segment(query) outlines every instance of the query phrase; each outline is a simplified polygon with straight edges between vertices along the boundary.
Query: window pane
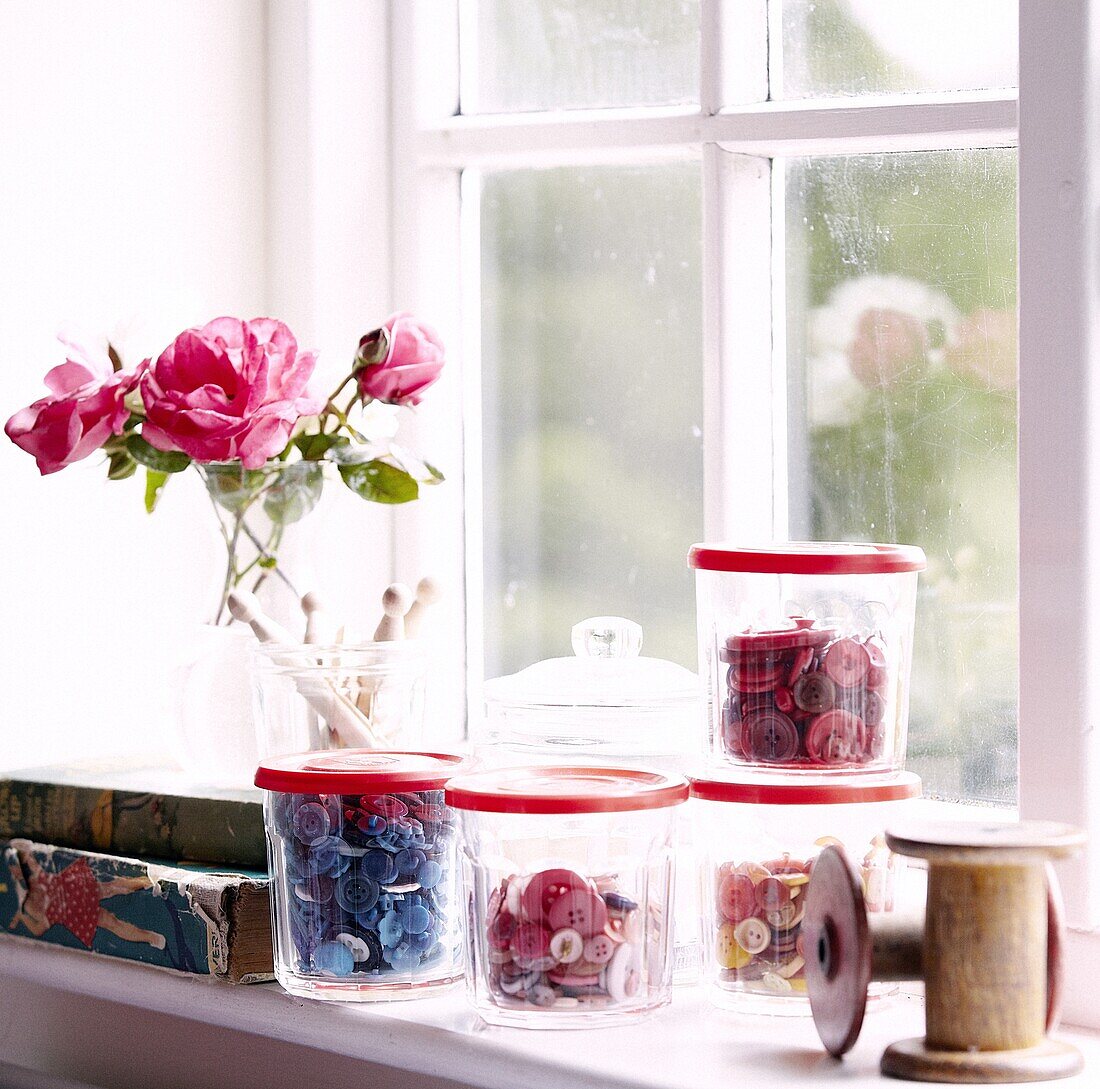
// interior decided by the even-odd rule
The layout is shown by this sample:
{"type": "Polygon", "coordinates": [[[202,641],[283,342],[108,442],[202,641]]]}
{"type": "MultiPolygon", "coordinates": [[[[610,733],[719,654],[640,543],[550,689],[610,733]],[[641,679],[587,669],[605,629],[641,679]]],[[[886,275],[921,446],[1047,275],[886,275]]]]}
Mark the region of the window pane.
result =
{"type": "Polygon", "coordinates": [[[545,657],[570,654],[570,627],[587,616],[609,614],[631,617],[644,626],[644,652],[695,667],[694,591],[685,551],[702,530],[702,385],[700,295],[700,199],[697,163],[662,166],[503,172],[485,177],[482,199],[484,578],[486,676],[501,675],[545,657]]]}
{"type": "Polygon", "coordinates": [[[619,0],[612,4],[596,0],[465,0],[462,51],[462,113],[482,113],[690,103],[698,100],[699,68],[699,0],[619,0]]]}
{"type": "Polygon", "coordinates": [[[1014,0],[904,0],[886,3],[881,0],[775,0],[781,21],[781,59],[771,78],[772,98],[802,98],[822,96],[1008,88],[1017,84],[1017,5],[1014,0]]]}
{"type": "Polygon", "coordinates": [[[910,736],[910,765],[925,777],[926,791],[948,797],[1015,802],[1016,783],[1017,633],[1016,315],[1015,151],[977,151],[802,159],[787,163],[791,527],[793,536],[911,542],[923,546],[930,562],[921,582],[915,651],[910,736]]]}

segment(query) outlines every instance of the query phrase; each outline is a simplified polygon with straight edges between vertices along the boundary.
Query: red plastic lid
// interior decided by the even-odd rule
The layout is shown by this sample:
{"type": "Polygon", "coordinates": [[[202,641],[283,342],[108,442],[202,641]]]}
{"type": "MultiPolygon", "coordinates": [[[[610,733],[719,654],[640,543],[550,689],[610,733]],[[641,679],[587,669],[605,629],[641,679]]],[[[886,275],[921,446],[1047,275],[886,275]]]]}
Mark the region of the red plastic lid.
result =
{"type": "Polygon", "coordinates": [[[687,780],[654,771],[616,767],[562,766],[530,766],[480,772],[454,778],[446,786],[446,802],[454,808],[482,812],[545,814],[574,814],[629,811],[668,807],[685,802],[689,795],[687,780]]]}
{"type": "Polygon", "coordinates": [[[916,798],[921,795],[921,780],[915,773],[904,771],[892,774],[830,776],[794,781],[790,774],[757,774],[738,776],[733,774],[689,776],[691,796],[702,800],[754,804],[779,804],[800,805],[868,803],[916,798]]]}
{"type": "Polygon", "coordinates": [[[256,786],[266,790],[287,793],[349,794],[440,789],[461,765],[463,758],[455,754],[380,750],[350,749],[301,753],[269,758],[259,766],[254,781],[256,786]]]}
{"type": "Polygon", "coordinates": [[[717,544],[696,544],[690,549],[688,565],[696,569],[731,572],[820,575],[870,574],[922,571],[926,565],[925,553],[919,547],[903,545],[826,542],[784,542],[765,547],[740,547],[717,544]]]}

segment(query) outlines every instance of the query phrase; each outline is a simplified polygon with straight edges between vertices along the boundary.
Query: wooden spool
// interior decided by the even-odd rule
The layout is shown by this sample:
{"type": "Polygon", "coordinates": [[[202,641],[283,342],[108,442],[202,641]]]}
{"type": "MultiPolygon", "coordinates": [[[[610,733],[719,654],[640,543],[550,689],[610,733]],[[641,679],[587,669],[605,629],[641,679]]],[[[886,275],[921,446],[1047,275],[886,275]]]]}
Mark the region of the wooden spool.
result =
{"type": "Polygon", "coordinates": [[[1084,842],[1084,833],[1069,826],[1047,822],[1024,822],[1016,824],[923,824],[919,829],[887,831],[887,844],[896,853],[928,860],[928,892],[924,917],[867,912],[860,876],[839,847],[827,847],[816,860],[807,893],[803,925],[808,993],[815,1024],[826,1049],[839,1058],[853,1046],[861,1029],[871,982],[924,981],[927,1035],[889,1045],[880,1063],[883,1074],[910,1080],[981,1084],[1046,1080],[1073,1076],[1084,1067],[1078,1049],[1047,1037],[1058,1021],[1064,924],[1051,860],[1074,854],[1084,842]]]}

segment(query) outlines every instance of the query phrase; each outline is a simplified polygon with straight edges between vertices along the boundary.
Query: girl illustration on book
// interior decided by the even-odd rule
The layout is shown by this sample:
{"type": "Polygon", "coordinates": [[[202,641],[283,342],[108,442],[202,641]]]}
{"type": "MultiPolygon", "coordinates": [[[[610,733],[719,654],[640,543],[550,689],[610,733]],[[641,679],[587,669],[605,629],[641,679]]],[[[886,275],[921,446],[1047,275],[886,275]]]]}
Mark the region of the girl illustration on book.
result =
{"type": "Polygon", "coordinates": [[[61,925],[86,947],[91,948],[97,929],[102,928],[129,942],[144,942],[162,951],[167,941],[162,934],[140,928],[119,918],[100,905],[101,901],[151,887],[152,883],[146,876],[112,878],[101,882],[83,857],[57,872],[50,872],[42,867],[29,847],[16,846],[17,841],[12,841],[13,845],[4,852],[19,901],[19,908],[7,928],[11,932],[21,923],[33,936],[40,937],[53,925],[61,925]]]}

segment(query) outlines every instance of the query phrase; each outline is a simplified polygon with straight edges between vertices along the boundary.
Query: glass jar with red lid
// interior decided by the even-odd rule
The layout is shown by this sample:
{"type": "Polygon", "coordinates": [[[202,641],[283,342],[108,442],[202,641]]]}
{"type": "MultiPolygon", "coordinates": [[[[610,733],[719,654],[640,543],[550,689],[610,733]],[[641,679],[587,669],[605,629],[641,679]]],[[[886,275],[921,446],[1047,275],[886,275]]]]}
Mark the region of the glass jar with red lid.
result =
{"type": "Polygon", "coordinates": [[[918,572],[926,565],[920,548],[896,545],[792,542],[764,548],[696,544],[688,556],[696,575],[700,672],[706,688],[711,749],[716,758],[743,765],[820,775],[898,769],[904,765],[908,723],[909,691],[918,572]]]}
{"type": "MultiPolygon", "coordinates": [[[[921,789],[919,777],[907,771],[888,775],[793,780],[787,775],[730,771],[690,775],[692,816],[700,852],[704,975],[716,1005],[749,1013],[809,1014],[804,969],[806,955],[801,932],[806,890],[817,854],[827,845],[841,845],[862,876],[867,907],[872,911],[893,911],[903,901],[903,859],[885,847],[885,828],[907,817],[921,789]]],[[[879,997],[897,988],[892,984],[876,984],[872,993],[879,997]]]]}
{"type": "Polygon", "coordinates": [[[460,817],[467,932],[467,987],[472,1004],[488,1023],[538,1028],[583,1028],[615,1023],[644,1014],[670,1001],[673,969],[674,813],[689,797],[686,779],[642,768],[571,766],[512,767],[463,775],[449,781],[445,797],[460,817]]]}
{"type": "Polygon", "coordinates": [[[267,759],[259,766],[254,783],[263,790],[271,889],[275,974],[285,991],[305,997],[353,1001],[413,998],[458,981],[462,975],[461,913],[458,896],[456,816],[444,800],[444,784],[461,766],[461,758],[453,754],[371,750],[317,751],[267,759]]]}

